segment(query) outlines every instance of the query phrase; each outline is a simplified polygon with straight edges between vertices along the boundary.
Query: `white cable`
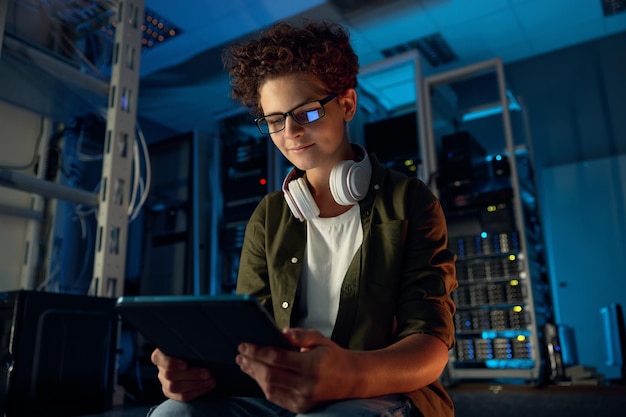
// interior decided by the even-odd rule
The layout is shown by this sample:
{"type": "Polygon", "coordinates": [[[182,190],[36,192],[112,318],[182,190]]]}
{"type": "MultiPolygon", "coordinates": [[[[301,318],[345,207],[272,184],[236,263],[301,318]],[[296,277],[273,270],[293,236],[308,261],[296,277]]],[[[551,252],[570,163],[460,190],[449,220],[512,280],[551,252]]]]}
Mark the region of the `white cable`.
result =
{"type": "Polygon", "coordinates": [[[148,197],[150,189],[151,183],[151,166],[150,157],[146,141],[142,131],[137,121],[136,123],[137,129],[137,134],[143,153],[145,167],[145,185],[142,190],[141,195],[139,202],[134,209],[132,213],[130,218],[130,222],[134,221],[141,211],[148,197]]]}
{"type": "Polygon", "coordinates": [[[51,270],[48,276],[45,280],[41,282],[37,288],[37,291],[43,291],[50,292],[50,288],[49,286],[51,282],[57,278],[57,276],[60,272],[61,267],[60,266],[60,262],[57,260],[54,265],[54,266],[53,270],[51,270]]]}
{"type": "Polygon", "coordinates": [[[144,205],[148,197],[151,185],[151,162],[150,155],[146,140],[140,127],[137,123],[137,129],[143,151],[146,176],[144,192],[142,196],[142,200],[140,202],[140,208],[144,205]]]}
{"type": "Polygon", "coordinates": [[[133,165],[132,176],[133,176],[131,188],[131,192],[127,214],[131,217],[135,209],[135,201],[137,197],[137,193],[139,181],[141,175],[141,171],[137,141],[133,141],[133,165]]]}
{"type": "MultiPolygon", "coordinates": [[[[85,217],[92,214],[97,217],[98,206],[97,208],[97,206],[85,208],[83,204],[77,204],[74,209],[75,213],[80,216],[84,216],[85,217]]],[[[92,191],[94,194],[98,194],[100,189],[101,181],[99,181],[93,189],[92,191]]]]}
{"type": "Polygon", "coordinates": [[[90,260],[93,254],[94,239],[89,227],[86,224],[84,216],[79,216],[81,224],[82,236],[83,240],[86,240],[87,246],[85,250],[85,254],[83,263],[80,271],[76,279],[69,285],[69,289],[75,289],[79,288],[79,284],[83,281],[87,272],[87,268],[90,260]]]}
{"type": "MultiPolygon", "coordinates": [[[[151,184],[151,165],[147,143],[139,125],[136,121],[136,126],[137,134],[133,143],[133,176],[130,186],[130,195],[127,213],[130,222],[134,221],[141,211],[148,197],[151,184]],[[142,168],[141,161],[143,155],[145,175],[145,182],[142,176],[142,168]]],[[[82,144],[84,141],[84,126],[81,125],[80,132],[77,143],[77,155],[79,160],[87,162],[101,160],[103,159],[103,155],[90,155],[82,151],[82,144]]],[[[77,215],[87,215],[97,211],[97,208],[89,210],[83,211],[81,206],[76,209],[77,215]]],[[[101,111],[102,116],[105,117],[102,109],[101,111]]]]}

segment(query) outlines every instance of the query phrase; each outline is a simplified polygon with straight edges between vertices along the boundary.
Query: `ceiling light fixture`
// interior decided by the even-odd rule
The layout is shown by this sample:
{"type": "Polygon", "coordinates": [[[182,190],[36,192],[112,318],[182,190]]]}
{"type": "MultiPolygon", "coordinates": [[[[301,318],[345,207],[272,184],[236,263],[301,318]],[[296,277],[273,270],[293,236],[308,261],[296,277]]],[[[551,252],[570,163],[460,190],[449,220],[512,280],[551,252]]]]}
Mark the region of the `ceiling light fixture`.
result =
{"type": "Polygon", "coordinates": [[[181,29],[176,26],[150,9],[146,7],[144,14],[144,22],[141,28],[143,33],[141,42],[143,49],[149,49],[155,46],[173,38],[181,33],[181,29]]]}

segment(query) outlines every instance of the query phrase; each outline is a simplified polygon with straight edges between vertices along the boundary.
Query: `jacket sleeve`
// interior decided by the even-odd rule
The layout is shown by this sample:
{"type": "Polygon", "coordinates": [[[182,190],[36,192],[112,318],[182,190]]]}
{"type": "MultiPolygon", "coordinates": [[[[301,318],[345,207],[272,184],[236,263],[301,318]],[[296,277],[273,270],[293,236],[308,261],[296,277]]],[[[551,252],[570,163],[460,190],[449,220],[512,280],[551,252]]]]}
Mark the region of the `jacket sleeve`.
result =
{"type": "Polygon", "coordinates": [[[248,294],[257,297],[271,314],[271,299],[269,281],[268,265],[266,256],[265,237],[266,230],[265,223],[268,195],[257,206],[251,216],[246,226],[243,245],[240,257],[240,261],[236,291],[239,294],[248,294]]]}
{"type": "Polygon", "coordinates": [[[450,349],[454,343],[454,330],[453,315],[455,311],[455,305],[450,294],[457,286],[455,263],[456,257],[447,247],[448,241],[446,219],[440,203],[422,182],[414,180],[407,186],[406,205],[407,231],[404,249],[404,266],[398,290],[398,301],[396,305],[397,337],[401,338],[411,333],[425,333],[439,337],[450,349]]]}
{"type": "Polygon", "coordinates": [[[292,326],[299,320],[298,288],[306,241],[306,226],[292,215],[284,199],[281,191],[267,195],[262,199],[247,223],[240,260],[237,284],[237,293],[256,296],[274,318],[281,328],[292,326]]]}

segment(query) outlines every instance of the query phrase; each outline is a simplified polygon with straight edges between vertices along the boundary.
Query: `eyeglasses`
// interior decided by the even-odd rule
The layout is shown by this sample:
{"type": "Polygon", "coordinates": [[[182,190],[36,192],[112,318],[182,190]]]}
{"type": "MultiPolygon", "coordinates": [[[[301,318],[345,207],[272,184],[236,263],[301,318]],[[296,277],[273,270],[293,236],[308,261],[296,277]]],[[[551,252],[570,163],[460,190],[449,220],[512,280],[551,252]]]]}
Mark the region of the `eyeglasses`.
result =
{"type": "Polygon", "coordinates": [[[336,94],[332,94],[322,99],[302,104],[292,110],[285,113],[277,113],[256,118],[255,122],[259,130],[263,134],[269,134],[278,132],[285,129],[287,115],[291,116],[293,120],[300,124],[308,124],[316,121],[322,118],[325,114],[324,105],[338,96],[336,94]]]}

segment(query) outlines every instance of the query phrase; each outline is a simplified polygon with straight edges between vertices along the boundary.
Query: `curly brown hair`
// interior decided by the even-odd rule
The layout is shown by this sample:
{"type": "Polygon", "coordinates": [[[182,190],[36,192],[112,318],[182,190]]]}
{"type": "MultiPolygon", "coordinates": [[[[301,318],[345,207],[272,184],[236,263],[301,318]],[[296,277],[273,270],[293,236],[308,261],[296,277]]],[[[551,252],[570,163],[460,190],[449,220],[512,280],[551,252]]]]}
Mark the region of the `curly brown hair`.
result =
{"type": "Polygon", "coordinates": [[[282,21],[275,24],[266,31],[261,33],[258,39],[232,45],[223,55],[224,64],[229,73],[232,97],[260,115],[259,89],[266,80],[280,76],[295,73],[303,73],[311,75],[323,83],[329,92],[339,94],[357,86],[358,58],[351,45],[348,31],[341,26],[333,23],[308,21],[304,26],[300,27],[282,21]]]}

